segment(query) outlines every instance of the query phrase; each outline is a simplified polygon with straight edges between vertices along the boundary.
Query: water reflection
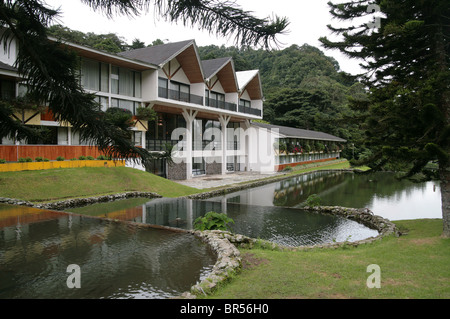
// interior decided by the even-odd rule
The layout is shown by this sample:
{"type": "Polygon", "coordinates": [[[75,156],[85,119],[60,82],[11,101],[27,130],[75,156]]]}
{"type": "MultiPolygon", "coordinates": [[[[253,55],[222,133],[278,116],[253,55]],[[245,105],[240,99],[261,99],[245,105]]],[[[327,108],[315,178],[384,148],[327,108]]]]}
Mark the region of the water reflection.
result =
{"type": "MultiPolygon", "coordinates": [[[[133,207],[134,201],[124,200],[121,205],[125,206],[128,201],[130,209],[118,211],[110,211],[112,204],[99,204],[94,207],[98,216],[112,217],[142,223],[188,229],[192,229],[196,218],[204,215],[210,211],[226,214],[236,222],[232,227],[234,232],[254,238],[261,238],[285,245],[290,246],[308,245],[348,240],[354,241],[378,235],[377,231],[368,228],[358,223],[339,217],[319,214],[295,208],[250,205],[228,202],[224,199],[217,201],[201,201],[182,198],[172,199],[166,198],[152,200],[137,207],[133,207]]],[[[81,213],[91,208],[86,207],[71,210],[77,213],[81,213]]]]}
{"type": "MultiPolygon", "coordinates": [[[[295,207],[300,207],[310,195],[317,194],[321,197],[323,205],[331,205],[360,208],[369,208],[376,214],[391,220],[396,220],[422,218],[442,218],[441,205],[441,197],[439,183],[435,181],[419,183],[414,183],[407,180],[398,180],[393,173],[382,172],[367,174],[356,174],[349,172],[319,172],[299,176],[283,181],[225,195],[227,202],[240,203],[252,205],[295,207]]],[[[221,197],[209,199],[214,201],[223,199],[221,197]]]]}
{"type": "Polygon", "coordinates": [[[215,262],[216,257],[208,247],[191,235],[91,218],[24,207],[0,205],[0,298],[165,298],[177,295],[187,290],[210,272],[215,262]],[[69,275],[66,271],[69,264],[78,264],[81,268],[81,289],[69,289],[65,283],[69,275]]]}

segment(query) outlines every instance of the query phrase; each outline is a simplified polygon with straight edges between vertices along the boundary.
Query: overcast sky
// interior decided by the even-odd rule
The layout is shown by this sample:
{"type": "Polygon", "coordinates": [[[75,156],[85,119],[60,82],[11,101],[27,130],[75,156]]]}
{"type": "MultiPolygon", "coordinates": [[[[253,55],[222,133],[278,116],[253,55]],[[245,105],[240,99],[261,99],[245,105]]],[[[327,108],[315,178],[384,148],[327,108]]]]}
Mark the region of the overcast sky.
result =
{"type": "MultiPolygon", "coordinates": [[[[71,29],[85,32],[93,32],[97,34],[114,33],[124,38],[129,45],[136,38],[148,45],[159,38],[165,42],[173,42],[191,39],[195,39],[198,46],[204,46],[212,44],[230,46],[234,44],[233,39],[219,38],[207,31],[202,31],[195,28],[185,27],[181,24],[177,25],[164,22],[161,18],[154,18],[152,7],[147,14],[132,18],[124,16],[118,16],[112,19],[106,18],[104,14],[95,12],[79,0],[44,0],[47,4],[54,8],[60,8],[62,12],[58,22],[71,29]]],[[[327,28],[328,24],[336,25],[338,21],[332,20],[327,3],[330,0],[238,0],[237,2],[244,10],[254,12],[255,16],[262,18],[271,17],[275,15],[289,18],[290,24],[288,28],[289,34],[278,36],[278,41],[282,44],[282,48],[295,44],[301,45],[305,43],[320,48],[326,55],[333,56],[339,63],[342,71],[354,74],[359,72],[358,61],[348,59],[336,51],[326,51],[321,46],[318,38],[322,36],[333,37],[327,28]]]]}

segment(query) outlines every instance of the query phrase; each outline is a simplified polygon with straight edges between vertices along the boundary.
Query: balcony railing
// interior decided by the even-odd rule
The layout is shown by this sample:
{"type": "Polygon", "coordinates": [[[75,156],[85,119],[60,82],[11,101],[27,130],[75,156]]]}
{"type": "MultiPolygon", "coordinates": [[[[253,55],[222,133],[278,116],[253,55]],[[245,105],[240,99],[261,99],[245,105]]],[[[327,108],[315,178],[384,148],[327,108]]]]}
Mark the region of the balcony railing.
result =
{"type": "Polygon", "coordinates": [[[218,100],[209,98],[205,98],[205,99],[201,96],[196,95],[175,90],[168,89],[163,87],[158,87],[158,96],[162,98],[170,99],[199,105],[203,105],[221,109],[236,112],[236,111],[257,116],[262,116],[261,110],[241,105],[237,106],[237,104],[218,100]]]}
{"type": "Polygon", "coordinates": [[[261,113],[261,110],[252,108],[251,107],[247,107],[245,106],[239,105],[239,112],[254,115],[259,116],[263,115],[261,113]]]}
{"type": "Polygon", "coordinates": [[[222,109],[236,112],[237,110],[237,105],[234,103],[227,102],[209,98],[206,98],[205,101],[206,106],[208,106],[222,109]]]}
{"type": "Polygon", "coordinates": [[[179,91],[175,90],[168,89],[163,87],[159,87],[158,90],[158,96],[164,98],[180,101],[190,103],[201,105],[203,105],[203,97],[201,96],[196,95],[179,91]]]}

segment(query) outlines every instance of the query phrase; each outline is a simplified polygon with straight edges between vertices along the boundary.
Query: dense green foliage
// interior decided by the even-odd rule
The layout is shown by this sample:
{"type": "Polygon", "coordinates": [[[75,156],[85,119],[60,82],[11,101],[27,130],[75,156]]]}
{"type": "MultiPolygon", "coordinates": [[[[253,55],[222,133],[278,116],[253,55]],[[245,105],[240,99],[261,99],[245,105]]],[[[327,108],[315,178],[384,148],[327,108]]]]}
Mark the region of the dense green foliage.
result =
{"type": "Polygon", "coordinates": [[[224,231],[231,230],[229,224],[234,224],[234,220],[228,217],[223,213],[219,213],[211,211],[205,214],[205,216],[198,217],[194,222],[194,229],[202,231],[207,230],[220,230],[224,231]]]}
{"type": "MultiPolygon", "coordinates": [[[[272,50],[256,50],[248,47],[242,48],[219,46],[213,45],[199,48],[199,53],[202,59],[211,59],[232,56],[237,71],[256,69],[260,71],[261,78],[265,100],[264,107],[264,121],[274,124],[326,132],[348,140],[348,144],[356,143],[355,156],[366,149],[361,148],[361,131],[358,122],[350,122],[348,119],[353,117],[359,113],[349,108],[349,100],[366,100],[367,98],[364,86],[351,75],[340,70],[339,64],[334,58],[326,56],[320,49],[306,44],[301,46],[295,45],[282,49],[272,50]]],[[[347,148],[345,156],[351,159],[354,149],[347,148]]]]}
{"type": "MultiPolygon", "coordinates": [[[[371,22],[344,28],[328,27],[342,37],[335,43],[326,38],[320,39],[327,48],[337,49],[351,57],[361,59],[363,67],[367,72],[361,76],[362,81],[370,90],[367,101],[354,101],[353,107],[365,115],[362,127],[366,133],[364,141],[370,151],[364,161],[376,170],[388,167],[407,171],[406,178],[422,172],[428,178],[438,176],[441,181],[442,204],[444,221],[444,235],[450,236],[450,48],[449,38],[450,30],[450,7],[447,0],[414,0],[408,1],[380,0],[374,2],[385,17],[371,22]],[[438,174],[431,174],[428,169],[430,160],[438,163],[438,174]]],[[[354,21],[354,17],[363,17],[368,15],[367,7],[374,1],[358,1],[341,4],[329,3],[333,17],[347,22],[354,21]]]]}

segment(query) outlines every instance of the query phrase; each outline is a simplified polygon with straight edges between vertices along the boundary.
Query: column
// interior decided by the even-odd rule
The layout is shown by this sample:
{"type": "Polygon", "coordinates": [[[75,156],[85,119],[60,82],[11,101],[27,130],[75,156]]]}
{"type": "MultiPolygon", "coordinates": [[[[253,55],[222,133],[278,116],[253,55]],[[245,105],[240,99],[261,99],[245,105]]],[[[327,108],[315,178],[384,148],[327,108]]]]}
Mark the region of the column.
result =
{"type": "Polygon", "coordinates": [[[193,151],[192,134],[193,134],[192,129],[192,125],[195,118],[198,112],[198,111],[183,109],[183,113],[182,114],[186,122],[186,146],[185,152],[186,174],[186,179],[188,179],[192,178],[192,155],[193,151]]]}
{"type": "Polygon", "coordinates": [[[227,151],[227,134],[226,129],[227,131],[227,125],[229,122],[231,118],[231,116],[221,115],[219,115],[219,119],[221,126],[221,133],[222,153],[222,175],[226,175],[227,155],[226,157],[227,151]]]}

